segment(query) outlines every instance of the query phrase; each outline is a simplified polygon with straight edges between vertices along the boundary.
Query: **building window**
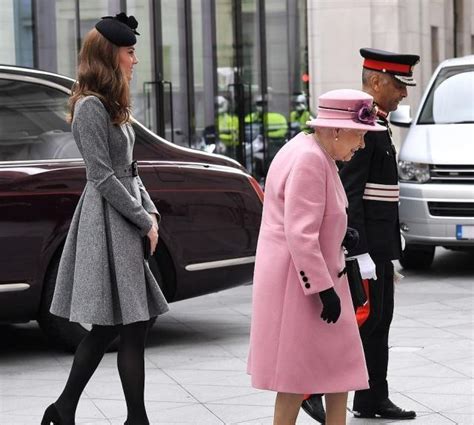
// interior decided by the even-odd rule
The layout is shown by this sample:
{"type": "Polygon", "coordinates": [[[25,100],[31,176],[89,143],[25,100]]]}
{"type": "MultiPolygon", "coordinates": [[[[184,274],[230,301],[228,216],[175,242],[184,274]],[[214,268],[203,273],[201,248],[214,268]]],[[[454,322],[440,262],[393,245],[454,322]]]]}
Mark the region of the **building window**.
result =
{"type": "Polygon", "coordinates": [[[15,41],[16,55],[16,63],[23,66],[33,66],[33,30],[32,7],[31,0],[14,1],[15,36],[16,42],[15,41]]]}
{"type": "Polygon", "coordinates": [[[0,26],[0,38],[2,46],[0,50],[0,63],[5,64],[12,64],[31,67],[34,65],[33,44],[33,30],[32,7],[31,0],[3,0],[1,3],[0,26]]]}
{"type": "Polygon", "coordinates": [[[439,63],[439,40],[438,27],[435,26],[431,26],[431,59],[432,71],[434,71],[437,67],[439,63]]]}

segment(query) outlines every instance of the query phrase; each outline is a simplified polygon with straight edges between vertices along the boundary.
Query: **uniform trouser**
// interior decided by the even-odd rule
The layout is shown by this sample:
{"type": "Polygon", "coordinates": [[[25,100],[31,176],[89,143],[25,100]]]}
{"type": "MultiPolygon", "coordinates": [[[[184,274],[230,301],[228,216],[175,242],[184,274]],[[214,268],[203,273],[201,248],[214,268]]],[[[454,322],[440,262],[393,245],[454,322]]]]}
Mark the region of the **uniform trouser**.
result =
{"type": "Polygon", "coordinates": [[[389,330],[393,315],[394,303],[394,282],[393,284],[394,272],[392,261],[384,261],[382,262],[376,262],[376,268],[377,280],[369,280],[369,294],[370,312],[367,319],[360,328],[360,334],[365,354],[367,367],[369,375],[369,382],[370,388],[367,390],[356,391],[354,397],[353,410],[357,411],[374,409],[380,402],[388,398],[387,370],[388,366],[388,348],[389,330]]]}

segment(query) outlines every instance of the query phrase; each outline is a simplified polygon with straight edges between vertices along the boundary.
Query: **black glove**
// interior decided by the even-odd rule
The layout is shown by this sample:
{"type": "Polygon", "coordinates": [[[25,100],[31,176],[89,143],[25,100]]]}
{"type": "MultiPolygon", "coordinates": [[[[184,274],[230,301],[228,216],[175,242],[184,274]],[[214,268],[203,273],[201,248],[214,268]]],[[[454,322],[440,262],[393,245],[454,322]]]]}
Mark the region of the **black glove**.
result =
{"type": "Polygon", "coordinates": [[[342,243],[343,246],[349,251],[357,247],[357,246],[359,242],[359,234],[357,230],[353,228],[349,227],[348,227],[342,243]]]}
{"type": "Polygon", "coordinates": [[[323,305],[323,309],[321,314],[321,318],[328,323],[336,323],[340,316],[341,312],[340,300],[339,297],[333,288],[329,288],[329,289],[319,292],[320,297],[323,305]]]}

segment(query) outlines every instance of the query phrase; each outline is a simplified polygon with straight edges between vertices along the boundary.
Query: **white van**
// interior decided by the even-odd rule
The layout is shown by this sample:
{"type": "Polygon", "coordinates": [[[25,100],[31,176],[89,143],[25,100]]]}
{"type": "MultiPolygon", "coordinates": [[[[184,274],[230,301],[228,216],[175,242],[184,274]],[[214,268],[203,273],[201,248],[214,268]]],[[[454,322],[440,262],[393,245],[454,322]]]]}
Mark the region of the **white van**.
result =
{"type": "Polygon", "coordinates": [[[400,228],[407,243],[400,262],[404,268],[428,268],[432,263],[436,245],[452,249],[474,249],[474,55],[461,58],[450,59],[441,63],[436,70],[421,101],[421,105],[413,121],[410,116],[408,107],[400,108],[392,114],[391,121],[394,125],[410,127],[408,134],[402,145],[399,156],[400,204],[400,228]]]}

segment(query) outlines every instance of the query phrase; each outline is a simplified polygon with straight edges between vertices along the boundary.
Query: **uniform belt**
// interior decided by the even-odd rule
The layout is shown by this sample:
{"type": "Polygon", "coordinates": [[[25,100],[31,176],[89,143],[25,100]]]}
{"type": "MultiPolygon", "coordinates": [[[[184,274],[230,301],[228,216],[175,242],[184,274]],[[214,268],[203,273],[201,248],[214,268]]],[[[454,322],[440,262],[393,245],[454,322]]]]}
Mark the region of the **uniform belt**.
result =
{"type": "Polygon", "coordinates": [[[120,178],[131,177],[137,177],[138,175],[138,166],[137,161],[134,161],[130,164],[121,165],[114,167],[114,172],[116,177],[120,179],[120,178]]]}

